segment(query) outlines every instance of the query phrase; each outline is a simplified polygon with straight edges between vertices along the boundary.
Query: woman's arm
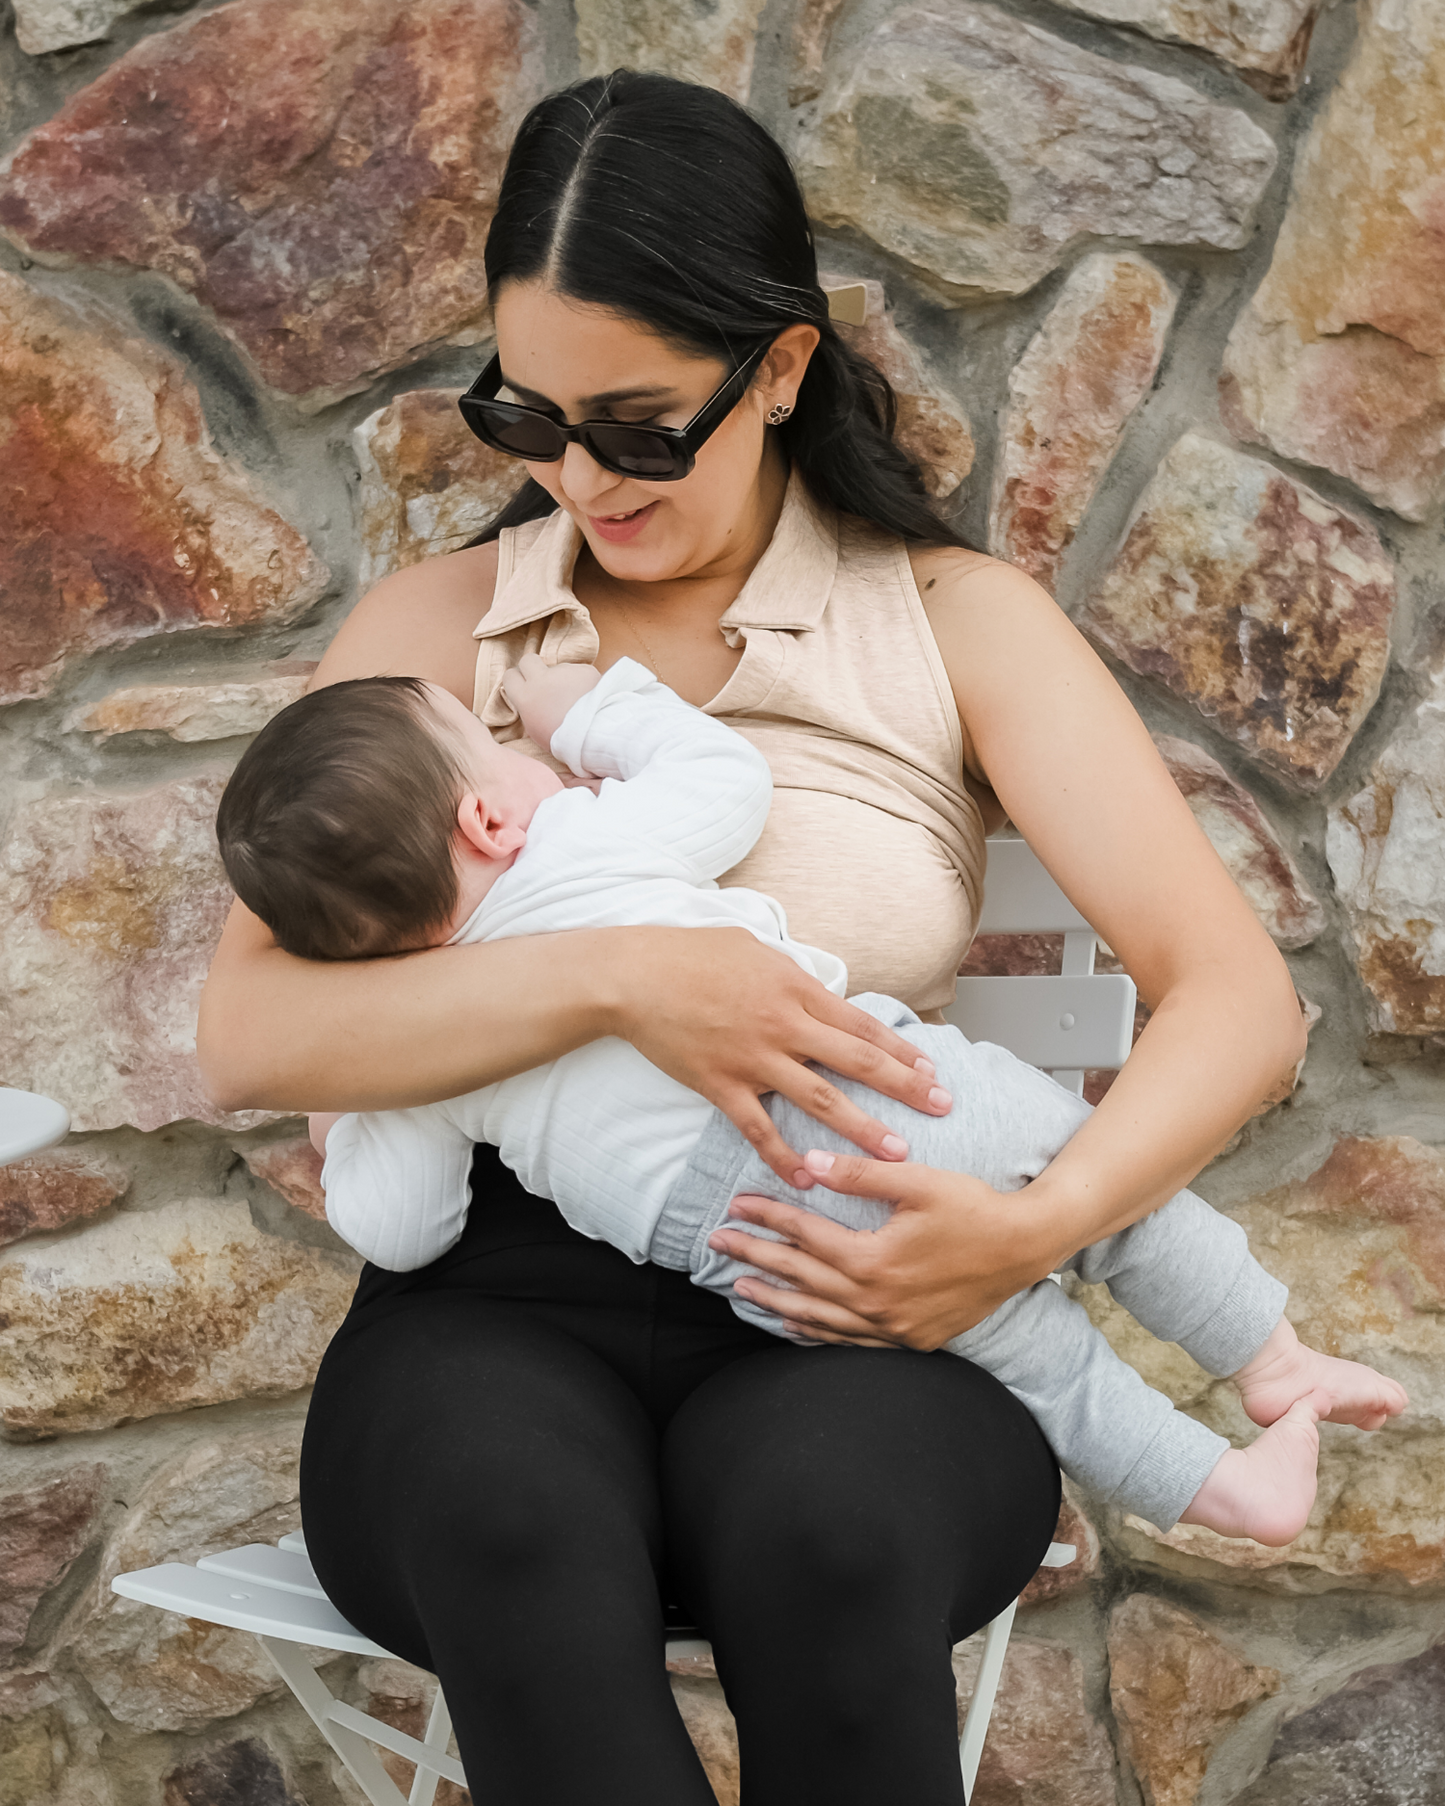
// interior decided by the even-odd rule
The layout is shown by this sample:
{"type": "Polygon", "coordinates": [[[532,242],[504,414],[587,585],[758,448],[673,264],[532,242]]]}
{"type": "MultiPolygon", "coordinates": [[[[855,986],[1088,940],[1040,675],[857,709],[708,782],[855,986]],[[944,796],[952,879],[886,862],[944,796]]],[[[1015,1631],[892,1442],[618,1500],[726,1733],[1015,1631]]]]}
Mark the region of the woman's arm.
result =
{"type": "MultiPolygon", "coordinates": [[[[729,1232],[729,1252],[803,1287],[803,1295],[750,1289],[812,1331],[937,1346],[1081,1247],[1146,1215],[1183,1186],[1217,1153],[1304,1050],[1304,1028],[1288,969],[1184,804],[1139,718],[1097,656],[1047,595],[1021,573],[1001,565],[969,565],[965,554],[933,553],[916,560],[920,584],[964,722],[967,766],[976,783],[988,786],[1059,884],[1123,962],[1152,1012],[1148,1026],[1098,1109],[1025,1194],[1005,1200],[975,1181],[914,1168],[902,1183],[906,1202],[882,1233],[859,1238],[781,1206],[748,1205],[741,1214],[787,1233],[799,1246],[792,1251],[729,1232]]],[[[826,1182],[841,1190],[899,1197],[899,1168],[877,1173],[865,1162],[839,1161],[826,1182]]]]}
{"type": "MultiPolygon", "coordinates": [[[[452,1097],[545,1062],[593,1039],[615,1033],[728,1113],[780,1175],[795,1172],[799,1157],[782,1142],[758,1098],[777,1089],[869,1151],[883,1156],[888,1130],[853,1107],[803,1062],[817,1060],[933,1114],[930,1077],[905,1041],[830,994],[789,960],[742,930],[614,929],[439,949],[388,959],[327,963],[298,960],[279,949],[266,928],[238,903],[223,933],[202,996],[196,1046],[207,1085],[223,1108],[321,1112],[400,1107],[452,1097]]],[[[380,673],[408,673],[435,681],[470,704],[475,643],[471,634],[495,580],[496,548],[482,546],[394,574],[363,599],[343,626],[317,671],[315,685],[380,673]]]]}

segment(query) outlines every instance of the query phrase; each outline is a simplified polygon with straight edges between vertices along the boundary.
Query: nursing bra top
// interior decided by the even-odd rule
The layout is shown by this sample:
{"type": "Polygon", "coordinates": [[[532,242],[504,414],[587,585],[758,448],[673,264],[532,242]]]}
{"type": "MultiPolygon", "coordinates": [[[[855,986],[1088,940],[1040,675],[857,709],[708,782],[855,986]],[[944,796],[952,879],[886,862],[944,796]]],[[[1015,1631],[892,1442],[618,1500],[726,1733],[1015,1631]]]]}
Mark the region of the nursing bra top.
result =
{"type": "MultiPolygon", "coordinates": [[[[921,602],[904,542],[819,508],[794,473],[773,539],[719,625],[728,645],[743,652],[729,680],[704,709],[748,738],[768,759],[776,787],[768,822],[753,852],[719,882],[750,886],[781,901],[794,939],[834,951],[848,964],[850,992],[885,992],[930,1015],[952,1002],[957,971],[978,923],[985,859],[983,820],[962,779],[962,735],[951,688],[921,602]]],[[[565,511],[502,533],[493,605],[474,631],[479,644],[473,709],[498,738],[552,759],[529,742],[501,690],[502,676],[529,650],[550,662],[595,662],[600,644],[589,614],[569,586],[584,536],[565,511]]]]}

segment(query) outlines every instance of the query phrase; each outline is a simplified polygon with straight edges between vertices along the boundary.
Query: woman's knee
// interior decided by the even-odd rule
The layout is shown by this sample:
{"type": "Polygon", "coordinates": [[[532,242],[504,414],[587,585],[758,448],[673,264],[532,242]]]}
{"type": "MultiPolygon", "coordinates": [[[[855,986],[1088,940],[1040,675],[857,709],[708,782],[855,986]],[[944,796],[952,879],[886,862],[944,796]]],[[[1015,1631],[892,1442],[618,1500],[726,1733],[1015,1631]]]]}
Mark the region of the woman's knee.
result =
{"type": "Polygon", "coordinates": [[[361,1568],[439,1585],[526,1585],[626,1546],[652,1552],[661,1544],[655,1436],[637,1400],[591,1352],[509,1312],[474,1308],[432,1294],[412,1317],[400,1312],[329,1350],[308,1417],[302,1469],[303,1519],[319,1572],[361,1568]]]}
{"type": "Polygon", "coordinates": [[[992,1378],[955,1357],[843,1348],[780,1350],[737,1363],[696,1393],[663,1438],[663,1482],[670,1543],[683,1583],[711,1594],[719,1585],[812,1602],[809,1611],[830,1611],[842,1599],[856,1612],[887,1611],[891,1600],[916,1599],[918,1609],[967,1616],[975,1593],[989,1605],[994,1585],[1022,1587],[1047,1545],[1057,1514],[1058,1469],[1027,1411],[992,1378]]]}

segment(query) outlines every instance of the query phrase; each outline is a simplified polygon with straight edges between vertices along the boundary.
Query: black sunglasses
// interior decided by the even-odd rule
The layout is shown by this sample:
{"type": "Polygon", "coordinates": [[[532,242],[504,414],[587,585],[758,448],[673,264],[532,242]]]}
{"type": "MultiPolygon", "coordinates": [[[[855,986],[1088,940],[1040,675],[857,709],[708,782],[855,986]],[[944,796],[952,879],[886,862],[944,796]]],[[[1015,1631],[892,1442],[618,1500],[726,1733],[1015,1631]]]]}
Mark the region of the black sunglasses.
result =
{"type": "Polygon", "coordinates": [[[757,348],[727,379],[682,429],[589,420],[574,426],[557,421],[539,410],[494,398],[502,383],[500,357],[495,355],[458,404],[466,424],[478,438],[498,451],[531,461],[554,462],[562,458],[569,443],[579,443],[598,464],[613,473],[659,483],[680,480],[692,471],[698,451],[740,400],[749,379],[772,344],[770,340],[757,348]]]}

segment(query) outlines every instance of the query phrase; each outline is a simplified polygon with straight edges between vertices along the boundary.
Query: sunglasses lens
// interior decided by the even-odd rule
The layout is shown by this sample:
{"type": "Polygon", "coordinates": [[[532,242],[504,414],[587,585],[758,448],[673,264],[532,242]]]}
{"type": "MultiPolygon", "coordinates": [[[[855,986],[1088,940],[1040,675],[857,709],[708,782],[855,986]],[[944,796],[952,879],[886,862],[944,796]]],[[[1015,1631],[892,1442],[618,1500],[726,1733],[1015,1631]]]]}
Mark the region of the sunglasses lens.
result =
{"type": "Polygon", "coordinates": [[[535,461],[556,461],[564,454],[565,442],[550,422],[531,411],[492,400],[464,398],[462,412],[473,432],[485,442],[508,454],[535,461]]]}
{"type": "Polygon", "coordinates": [[[674,480],[686,474],[685,462],[679,451],[669,440],[641,428],[622,426],[612,427],[593,426],[586,432],[585,443],[590,453],[607,468],[619,473],[652,480],[674,480]]]}

